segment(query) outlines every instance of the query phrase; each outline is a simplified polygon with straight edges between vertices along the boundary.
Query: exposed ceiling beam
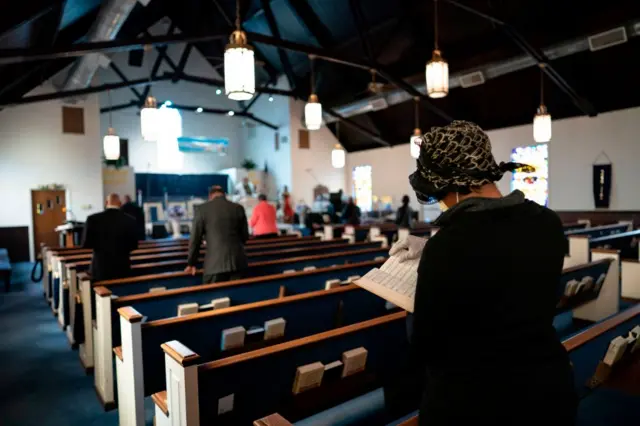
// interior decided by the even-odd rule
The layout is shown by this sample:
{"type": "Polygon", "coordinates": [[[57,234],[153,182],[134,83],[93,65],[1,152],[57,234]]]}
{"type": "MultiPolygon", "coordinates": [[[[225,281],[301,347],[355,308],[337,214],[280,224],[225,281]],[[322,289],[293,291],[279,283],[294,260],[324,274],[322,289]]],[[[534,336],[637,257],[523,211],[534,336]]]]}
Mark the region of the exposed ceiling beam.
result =
{"type": "Polygon", "coordinates": [[[319,18],[310,5],[307,0],[286,0],[289,7],[292,9],[299,20],[307,29],[320,45],[326,48],[332,47],[335,43],[330,31],[319,18]]]}
{"type": "Polygon", "coordinates": [[[580,96],[577,92],[555,69],[550,63],[549,59],[542,50],[534,47],[513,27],[509,24],[499,19],[453,0],[443,0],[456,7],[487,20],[498,26],[505,34],[510,39],[527,54],[537,62],[541,67],[542,71],[571,99],[575,106],[585,114],[591,116],[596,116],[597,112],[596,108],[587,98],[580,96]]]}
{"type": "Polygon", "coordinates": [[[180,110],[185,111],[189,111],[197,113],[203,113],[219,115],[229,115],[230,110],[234,112],[233,117],[245,117],[274,130],[278,130],[278,126],[271,123],[258,117],[253,114],[237,110],[233,110],[225,109],[196,106],[177,104],[172,104],[171,107],[180,110]]]}
{"type": "Polygon", "coordinates": [[[127,109],[133,107],[138,107],[139,102],[138,101],[138,100],[129,101],[131,102],[115,105],[110,107],[102,108],[100,109],[100,113],[105,113],[127,109]]]}
{"type": "Polygon", "coordinates": [[[16,99],[4,99],[0,100],[0,107],[7,107],[34,103],[53,100],[77,97],[109,90],[114,90],[131,87],[152,84],[159,81],[166,81],[172,79],[170,75],[153,78],[151,82],[148,78],[137,79],[126,82],[104,84],[99,86],[94,86],[82,89],[56,92],[44,94],[28,96],[16,99]]]}
{"type": "Polygon", "coordinates": [[[44,0],[33,0],[9,6],[6,3],[3,7],[3,13],[0,14],[0,38],[25,24],[32,22],[44,16],[56,8],[59,2],[55,2],[44,0]]]}
{"type": "Polygon", "coordinates": [[[370,137],[372,140],[380,145],[388,147],[392,146],[391,143],[383,139],[380,135],[376,134],[370,130],[354,121],[351,119],[342,116],[329,108],[323,108],[323,110],[326,114],[330,115],[346,125],[366,136],[370,137]]]}
{"type": "MultiPolygon", "coordinates": [[[[181,80],[207,85],[215,87],[224,88],[224,81],[222,80],[213,79],[190,75],[185,73],[180,76],[181,80]]],[[[256,93],[262,93],[281,96],[294,97],[294,92],[292,91],[285,90],[267,87],[256,87],[256,93]]]]}
{"type": "MultiPolygon", "coordinates": [[[[277,50],[281,62],[291,90],[296,90],[296,83],[295,74],[287,53],[283,49],[279,48],[277,50]]],[[[276,40],[281,40],[281,35],[270,4],[270,0],[262,0],[263,9],[268,25],[273,36],[276,40]]]]}
{"type": "Polygon", "coordinates": [[[193,45],[191,44],[186,44],[180,58],[176,72],[176,76],[173,81],[173,82],[177,82],[178,80],[178,75],[182,74],[183,73],[190,54],[193,47],[193,45]]]}
{"type": "MultiPolygon", "coordinates": [[[[122,82],[129,82],[129,80],[115,63],[112,59],[109,64],[109,65],[112,70],[118,76],[122,82]]],[[[132,87],[129,88],[136,97],[138,100],[138,102],[144,102],[145,99],[142,94],[136,88],[132,87]]]]}
{"type": "Polygon", "coordinates": [[[364,54],[368,61],[372,64],[374,63],[374,53],[368,38],[365,32],[365,24],[364,19],[361,13],[360,0],[349,0],[350,9],[359,38],[361,43],[361,47],[364,54]]]}
{"type": "MultiPolygon", "coordinates": [[[[151,69],[150,80],[156,77],[164,59],[169,63],[177,74],[179,73],[175,65],[172,64],[172,62],[166,53],[166,46],[158,46],[158,55],[151,69]]],[[[142,103],[146,100],[149,95],[151,89],[151,85],[145,86],[142,96],[142,103]]],[[[167,31],[166,35],[170,35],[174,33],[175,28],[175,24],[172,22],[167,31]]]]}

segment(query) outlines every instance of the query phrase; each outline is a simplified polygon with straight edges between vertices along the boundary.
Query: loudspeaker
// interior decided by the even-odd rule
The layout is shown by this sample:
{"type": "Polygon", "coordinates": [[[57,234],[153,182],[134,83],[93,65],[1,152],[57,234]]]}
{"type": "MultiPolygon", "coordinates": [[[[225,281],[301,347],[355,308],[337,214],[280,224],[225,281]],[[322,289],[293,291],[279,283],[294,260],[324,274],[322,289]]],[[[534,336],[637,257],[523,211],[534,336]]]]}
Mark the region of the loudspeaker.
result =
{"type": "Polygon", "coordinates": [[[136,67],[141,67],[143,64],[144,50],[130,50],[129,53],[128,62],[129,66],[136,67]]]}

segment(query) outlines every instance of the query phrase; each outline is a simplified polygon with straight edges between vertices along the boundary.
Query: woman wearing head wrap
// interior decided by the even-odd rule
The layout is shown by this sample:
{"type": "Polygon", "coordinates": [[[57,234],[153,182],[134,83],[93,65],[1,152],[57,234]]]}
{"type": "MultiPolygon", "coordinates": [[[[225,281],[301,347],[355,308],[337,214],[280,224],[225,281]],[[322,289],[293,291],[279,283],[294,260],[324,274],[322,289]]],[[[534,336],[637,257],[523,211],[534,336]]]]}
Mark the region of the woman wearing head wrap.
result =
{"type": "Polygon", "coordinates": [[[488,137],[478,125],[464,121],[455,121],[448,126],[433,129],[423,136],[416,172],[408,178],[420,202],[439,202],[443,212],[435,223],[440,229],[421,251],[419,244],[401,243],[392,248],[392,253],[407,258],[421,256],[411,334],[412,356],[419,367],[422,395],[419,425],[570,425],[574,423],[576,407],[573,378],[568,356],[557,336],[553,324],[555,308],[559,298],[557,286],[561,275],[566,244],[561,221],[554,212],[529,200],[519,190],[503,197],[495,185],[505,172],[530,167],[522,164],[496,164],[488,137]]]}

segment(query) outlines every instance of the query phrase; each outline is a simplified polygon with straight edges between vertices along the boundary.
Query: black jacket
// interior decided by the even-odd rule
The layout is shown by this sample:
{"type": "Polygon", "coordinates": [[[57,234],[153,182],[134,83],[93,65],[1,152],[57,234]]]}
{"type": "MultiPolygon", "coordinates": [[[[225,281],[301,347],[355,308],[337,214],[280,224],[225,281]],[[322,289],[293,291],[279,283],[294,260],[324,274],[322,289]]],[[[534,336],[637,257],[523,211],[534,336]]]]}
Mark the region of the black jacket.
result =
{"type": "Polygon", "coordinates": [[[132,202],[129,202],[122,205],[121,210],[135,219],[136,225],[136,236],[139,241],[145,240],[146,236],[145,229],[145,221],[144,210],[136,204],[132,202]]]}
{"type": "Polygon", "coordinates": [[[413,211],[409,205],[403,205],[397,209],[395,224],[400,227],[407,228],[411,228],[412,216],[413,211]]]}
{"type": "Polygon", "coordinates": [[[420,425],[479,424],[503,425],[524,424],[571,424],[575,410],[574,386],[568,355],[561,344],[553,326],[555,307],[559,299],[558,286],[562,270],[566,244],[561,221],[554,212],[533,202],[524,200],[523,194],[517,191],[501,199],[467,199],[443,214],[435,223],[442,228],[428,241],[420,261],[411,340],[413,356],[424,382],[420,425]]]}
{"type": "Polygon", "coordinates": [[[109,208],[104,211],[88,217],[85,225],[83,239],[83,247],[93,249],[93,255],[91,267],[91,274],[94,281],[120,278],[128,276],[130,272],[130,253],[137,248],[138,240],[136,233],[136,224],[134,219],[119,209],[109,208]]]}
{"type": "Polygon", "coordinates": [[[192,227],[188,261],[189,266],[196,266],[202,241],[205,236],[207,245],[204,266],[204,274],[215,274],[242,270],[247,268],[248,263],[244,248],[244,244],[249,237],[247,220],[244,208],[240,205],[232,202],[221,196],[196,207],[192,227]]]}

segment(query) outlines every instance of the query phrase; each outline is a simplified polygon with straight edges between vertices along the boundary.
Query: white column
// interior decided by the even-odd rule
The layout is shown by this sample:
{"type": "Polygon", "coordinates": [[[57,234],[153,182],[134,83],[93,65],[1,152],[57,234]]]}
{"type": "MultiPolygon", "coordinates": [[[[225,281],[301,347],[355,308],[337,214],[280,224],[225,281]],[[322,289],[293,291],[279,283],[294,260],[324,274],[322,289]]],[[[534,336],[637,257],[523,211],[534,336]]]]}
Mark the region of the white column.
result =
{"type": "Polygon", "coordinates": [[[69,286],[68,277],[68,272],[67,263],[60,262],[60,282],[58,290],[59,294],[59,301],[57,309],[58,309],[57,313],[58,323],[64,331],[64,312],[65,314],[64,305],[64,289],[69,286]]]}
{"type": "Polygon", "coordinates": [[[612,315],[619,311],[620,288],[620,256],[618,251],[603,249],[593,249],[591,256],[593,261],[611,258],[614,260],[610,265],[604,282],[601,288],[598,298],[578,308],[573,310],[574,317],[580,319],[594,321],[599,321],[612,315]]]}
{"type": "Polygon", "coordinates": [[[48,273],[51,269],[50,264],[50,256],[48,248],[46,246],[42,246],[41,252],[42,266],[42,278],[43,292],[46,300],[48,297],[48,292],[49,278],[48,273]]]}
{"type": "Polygon", "coordinates": [[[170,424],[172,426],[200,426],[199,415],[198,382],[198,364],[200,357],[195,353],[177,341],[173,341],[165,343],[161,346],[165,353],[165,358],[167,402],[170,424]]]}
{"type": "Polygon", "coordinates": [[[84,333],[84,343],[79,345],[79,353],[81,360],[81,362],[86,371],[93,369],[94,365],[94,348],[91,303],[92,299],[91,292],[91,279],[85,274],[81,274],[80,281],[80,291],[83,315],[84,333]]]}
{"type": "Polygon", "coordinates": [[[142,345],[141,326],[143,316],[132,307],[124,307],[117,310],[120,316],[121,345],[122,360],[116,358],[119,423],[120,426],[145,426],[144,393],[144,382],[142,352],[142,345]]]}
{"type": "Polygon", "coordinates": [[[66,330],[67,337],[70,345],[74,345],[75,341],[73,335],[73,327],[75,319],[76,309],[76,297],[78,285],[77,276],[77,268],[67,268],[68,273],[69,293],[68,299],[69,313],[69,324],[66,330]]]}
{"type": "Polygon", "coordinates": [[[113,349],[112,345],[111,314],[111,291],[104,287],[94,287],[96,310],[96,327],[93,331],[94,335],[94,378],[95,386],[105,408],[107,408],[115,403],[114,394],[113,349]]]}

